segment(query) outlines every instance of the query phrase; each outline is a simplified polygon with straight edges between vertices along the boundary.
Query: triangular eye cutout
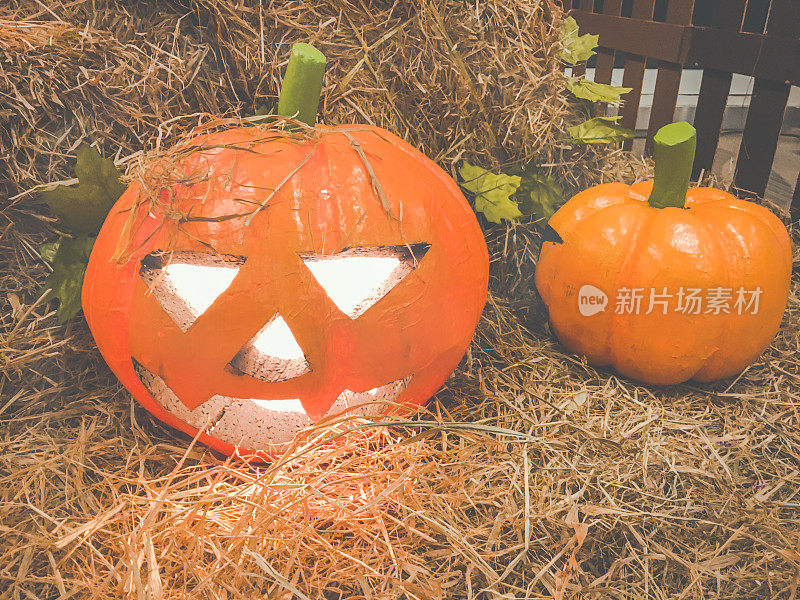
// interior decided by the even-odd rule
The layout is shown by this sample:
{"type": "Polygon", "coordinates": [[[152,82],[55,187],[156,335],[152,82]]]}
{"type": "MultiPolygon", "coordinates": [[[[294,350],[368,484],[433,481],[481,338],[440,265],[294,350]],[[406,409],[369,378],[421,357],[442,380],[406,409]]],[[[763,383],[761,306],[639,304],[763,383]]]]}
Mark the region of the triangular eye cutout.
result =
{"type": "Polygon", "coordinates": [[[167,313],[182,330],[186,331],[232,283],[245,259],[237,256],[208,254],[182,251],[172,252],[152,252],[142,259],[139,274],[167,313]]]}
{"type": "Polygon", "coordinates": [[[420,243],[406,246],[395,246],[368,248],[351,248],[333,255],[304,254],[300,257],[330,298],[340,310],[353,319],[357,318],[383,297],[407,275],[414,270],[430,248],[429,244],[420,243]]]}
{"type": "Polygon", "coordinates": [[[259,379],[270,382],[283,381],[297,377],[311,371],[303,352],[283,317],[276,314],[247,345],[242,348],[230,362],[230,366],[237,372],[250,375],[259,379]]]}

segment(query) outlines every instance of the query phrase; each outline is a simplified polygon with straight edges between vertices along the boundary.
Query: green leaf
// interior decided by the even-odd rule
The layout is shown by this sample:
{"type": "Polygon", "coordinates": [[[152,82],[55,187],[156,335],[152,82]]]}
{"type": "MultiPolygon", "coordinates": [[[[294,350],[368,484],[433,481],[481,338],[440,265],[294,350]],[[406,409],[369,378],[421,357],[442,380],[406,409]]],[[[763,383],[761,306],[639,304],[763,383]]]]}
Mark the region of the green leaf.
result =
{"type": "Polygon", "coordinates": [[[559,56],[563,61],[569,64],[574,65],[580,62],[588,60],[594,53],[594,48],[597,47],[599,36],[590,34],[580,35],[578,25],[573,17],[568,17],[563,22],[560,34],[560,40],[563,48],[559,56]]]}
{"type": "Polygon", "coordinates": [[[515,195],[523,214],[533,215],[537,220],[548,220],[554,213],[557,207],[563,200],[563,190],[556,180],[533,163],[529,163],[525,168],[521,177],[521,183],[515,195]]]}
{"type": "Polygon", "coordinates": [[[47,263],[52,265],[55,258],[57,252],[61,244],[62,238],[54,242],[47,242],[40,245],[37,250],[41,258],[47,263]]]}
{"type": "Polygon", "coordinates": [[[265,104],[260,104],[256,109],[252,116],[264,116],[274,114],[275,108],[269,106],[265,104]]]}
{"type": "Polygon", "coordinates": [[[93,235],[97,233],[111,208],[127,187],[120,179],[120,174],[111,160],[103,158],[95,148],[84,144],[78,151],[75,171],[79,181],[77,186],[59,186],[53,190],[42,193],[42,199],[47,203],[51,210],[69,230],[77,234],[93,235]]]}
{"type": "Polygon", "coordinates": [[[572,127],[567,128],[571,137],[570,142],[588,144],[598,144],[615,143],[634,137],[634,132],[615,123],[620,117],[596,117],[572,127]]]}
{"type": "Polygon", "coordinates": [[[57,298],[59,302],[57,313],[58,322],[62,323],[75,316],[81,310],[81,293],[85,271],[88,263],[89,257],[95,238],[83,235],[75,238],[62,238],[53,260],[53,271],[46,280],[43,287],[52,290],[51,298],[57,298]]]}
{"type": "Polygon", "coordinates": [[[612,103],[619,103],[621,100],[620,96],[631,91],[633,88],[629,88],[598,83],[584,79],[573,79],[571,78],[567,80],[566,87],[572,94],[579,98],[593,102],[612,103]]]}
{"type": "Polygon", "coordinates": [[[461,186],[475,197],[475,210],[484,214],[489,221],[499,224],[503,219],[512,220],[522,215],[516,202],[509,197],[516,192],[521,182],[521,177],[502,174],[494,174],[480,167],[472,165],[464,161],[459,170],[459,174],[462,180],[461,186]]]}

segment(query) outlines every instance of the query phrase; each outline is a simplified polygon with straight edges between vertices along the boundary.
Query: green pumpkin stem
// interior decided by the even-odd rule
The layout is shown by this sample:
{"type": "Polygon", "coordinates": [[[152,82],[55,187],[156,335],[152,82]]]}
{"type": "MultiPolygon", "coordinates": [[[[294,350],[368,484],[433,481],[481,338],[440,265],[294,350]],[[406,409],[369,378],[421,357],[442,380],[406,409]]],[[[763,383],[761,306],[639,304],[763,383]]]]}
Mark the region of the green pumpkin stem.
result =
{"type": "Polygon", "coordinates": [[[692,170],[696,146],[696,129],[687,122],[676,122],[660,128],[654,137],[655,175],[653,188],[648,200],[649,205],[656,208],[676,207],[684,208],[692,170]]]}
{"type": "Polygon", "coordinates": [[[279,115],[294,118],[312,127],[315,123],[323,80],[326,58],[321,52],[311,45],[304,43],[295,43],[292,48],[279,96],[277,111],[279,115]]]}

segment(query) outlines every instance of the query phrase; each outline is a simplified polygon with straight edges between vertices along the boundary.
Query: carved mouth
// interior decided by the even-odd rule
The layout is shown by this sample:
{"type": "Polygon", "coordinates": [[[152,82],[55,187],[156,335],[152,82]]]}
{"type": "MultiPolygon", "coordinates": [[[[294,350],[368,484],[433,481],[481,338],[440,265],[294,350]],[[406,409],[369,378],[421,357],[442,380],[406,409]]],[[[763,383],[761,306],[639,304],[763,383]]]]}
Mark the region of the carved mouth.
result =
{"type": "MultiPolygon", "coordinates": [[[[270,400],[237,398],[216,395],[193,410],[188,409],[160,377],[151,373],[134,360],[134,368],[142,383],[150,392],[157,403],[176,417],[198,429],[206,427],[206,433],[226,443],[255,451],[279,451],[289,443],[297,433],[314,425],[306,413],[299,399],[282,399],[270,400]]],[[[365,417],[379,415],[405,391],[411,376],[364,392],[342,391],[325,417],[345,414],[365,417]]]]}
{"type": "Polygon", "coordinates": [[[411,377],[391,382],[364,392],[355,392],[346,389],[338,396],[336,401],[325,416],[339,414],[347,411],[347,415],[368,416],[374,416],[380,414],[404,392],[411,378],[411,377]]]}

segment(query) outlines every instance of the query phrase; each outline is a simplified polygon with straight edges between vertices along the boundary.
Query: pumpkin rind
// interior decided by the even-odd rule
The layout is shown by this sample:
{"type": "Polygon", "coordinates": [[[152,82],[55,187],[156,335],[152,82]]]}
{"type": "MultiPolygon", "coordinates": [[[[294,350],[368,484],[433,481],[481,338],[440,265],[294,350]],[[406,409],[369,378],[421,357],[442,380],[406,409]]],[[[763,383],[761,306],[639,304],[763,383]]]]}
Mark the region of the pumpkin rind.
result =
{"type": "Polygon", "coordinates": [[[596,186],[574,196],[549,221],[564,243],[544,242],[535,273],[536,286],[547,307],[552,328],[563,345],[597,366],[611,366],[624,375],[650,384],[672,384],[688,380],[711,381],[733,376],[755,360],[768,346],[778,330],[789,293],[791,266],[791,248],[787,231],[778,218],[767,209],[712,188],[691,188],[687,194],[686,208],[654,208],[646,204],[653,182],[645,182],[630,186],[618,182],[596,186]],[[664,315],[660,304],[649,314],[644,314],[650,301],[645,293],[640,314],[618,314],[613,299],[621,288],[675,292],[682,288],[747,290],[762,289],[758,313],[688,314],[669,310],[664,315]],[[578,309],[578,290],[585,285],[592,285],[610,296],[606,310],[585,317],[578,309]]]}
{"type": "MultiPolygon", "coordinates": [[[[305,141],[289,136],[264,135],[259,127],[246,127],[198,137],[190,142],[199,148],[177,165],[188,173],[200,167],[208,170],[210,181],[189,186],[174,184],[166,191],[175,194],[173,208],[194,218],[181,224],[152,212],[146,203],[137,207],[128,261],[114,261],[140,192],[134,182],[112,210],[94,246],[83,288],[83,310],[102,355],[121,381],[142,405],[163,421],[194,436],[198,430],[159,405],[136,374],[132,359],[160,377],[189,410],[202,405],[213,395],[265,399],[299,398],[311,420],[321,419],[344,390],[356,393],[412,376],[397,402],[413,409],[429,398],[444,382],[466,351],[486,300],[489,256],[477,220],[456,184],[432,161],[389,132],[373,127],[356,125],[333,128],[317,126],[317,135],[305,141]],[[416,268],[357,320],[339,311],[303,263],[302,254],[330,255],[350,248],[404,246],[420,243],[431,246],[416,268]],[[150,252],[165,249],[208,253],[210,245],[221,254],[247,257],[230,286],[185,332],[168,316],[139,275],[141,260],[150,252]],[[276,312],[286,320],[306,356],[312,371],[287,381],[269,382],[233,372],[225,366],[276,312]],[[269,197],[267,204],[245,225],[246,218],[207,220],[251,210],[269,197]]],[[[264,449],[240,448],[203,433],[199,440],[227,454],[268,456],[264,449]]]]}

